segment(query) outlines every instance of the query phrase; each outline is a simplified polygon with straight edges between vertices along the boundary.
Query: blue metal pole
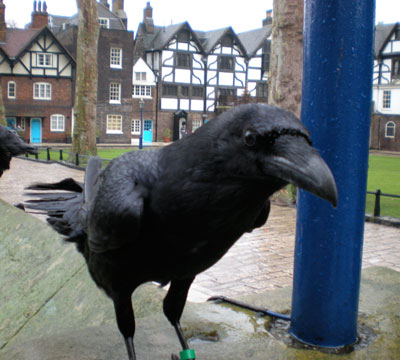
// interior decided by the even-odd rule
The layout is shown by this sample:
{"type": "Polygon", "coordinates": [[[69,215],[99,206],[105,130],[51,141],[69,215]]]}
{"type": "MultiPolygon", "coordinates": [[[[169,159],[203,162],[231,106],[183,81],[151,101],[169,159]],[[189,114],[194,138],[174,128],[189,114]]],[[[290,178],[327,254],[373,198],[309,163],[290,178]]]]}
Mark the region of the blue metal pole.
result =
{"type": "Polygon", "coordinates": [[[140,127],[139,144],[139,149],[143,149],[143,110],[144,102],[142,98],[139,103],[140,109],[140,127]]]}
{"type": "Polygon", "coordinates": [[[332,170],[338,186],[338,205],[335,210],[327,203],[304,191],[299,191],[296,234],[291,334],[303,342],[322,347],[339,347],[354,343],[357,338],[357,320],[363,239],[367,171],[373,59],[373,39],[375,0],[305,0],[302,120],[311,132],[313,143],[332,170]]]}

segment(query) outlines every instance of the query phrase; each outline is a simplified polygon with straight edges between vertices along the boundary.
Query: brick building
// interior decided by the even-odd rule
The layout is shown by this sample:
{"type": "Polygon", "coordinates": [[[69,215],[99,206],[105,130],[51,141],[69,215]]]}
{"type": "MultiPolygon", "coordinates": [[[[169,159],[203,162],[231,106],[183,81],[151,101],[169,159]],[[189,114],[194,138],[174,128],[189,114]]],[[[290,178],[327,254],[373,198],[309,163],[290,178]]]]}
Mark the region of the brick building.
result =
{"type": "Polygon", "coordinates": [[[377,24],[375,31],[375,51],[373,89],[373,95],[374,107],[371,119],[370,146],[373,149],[393,151],[400,151],[400,46],[400,23],[394,24],[377,24]]]}
{"type": "Polygon", "coordinates": [[[17,128],[26,141],[33,143],[50,142],[65,142],[67,135],[71,128],[71,112],[73,101],[73,80],[75,65],[73,58],[58,40],[48,26],[48,16],[46,2],[35,3],[32,15],[32,21],[28,28],[24,29],[5,28],[5,4],[0,0],[0,69],[2,93],[8,128],[17,128]]]}
{"type": "MultiPolygon", "coordinates": [[[[98,46],[98,91],[97,114],[97,129],[100,142],[105,143],[131,143],[132,137],[138,137],[132,134],[132,75],[133,61],[132,57],[134,40],[132,32],[127,30],[127,17],[124,11],[124,0],[113,0],[111,10],[107,0],[103,0],[97,3],[98,19],[100,28],[98,46]]],[[[62,44],[76,57],[78,25],[78,17],[76,15],[68,18],[53,16],[52,20],[54,31],[62,44]]]]}

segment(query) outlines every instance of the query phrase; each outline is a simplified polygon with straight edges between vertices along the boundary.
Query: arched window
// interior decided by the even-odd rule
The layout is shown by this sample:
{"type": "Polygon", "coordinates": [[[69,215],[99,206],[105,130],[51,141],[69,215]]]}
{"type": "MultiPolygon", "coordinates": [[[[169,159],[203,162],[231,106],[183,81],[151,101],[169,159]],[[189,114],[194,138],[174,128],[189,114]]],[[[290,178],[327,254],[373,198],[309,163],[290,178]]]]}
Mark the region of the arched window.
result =
{"type": "Polygon", "coordinates": [[[390,121],[386,123],[385,128],[385,137],[390,138],[394,138],[395,136],[395,128],[396,126],[394,122],[392,121],[390,121]]]}

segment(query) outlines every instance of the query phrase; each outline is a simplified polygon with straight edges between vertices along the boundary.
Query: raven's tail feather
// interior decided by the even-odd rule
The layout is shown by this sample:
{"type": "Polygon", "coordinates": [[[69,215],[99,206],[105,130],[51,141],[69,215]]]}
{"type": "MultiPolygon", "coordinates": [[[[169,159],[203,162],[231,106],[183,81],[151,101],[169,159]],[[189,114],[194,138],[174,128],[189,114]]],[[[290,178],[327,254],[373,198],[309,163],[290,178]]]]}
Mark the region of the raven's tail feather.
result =
{"type": "Polygon", "coordinates": [[[62,235],[66,236],[66,241],[75,242],[81,242],[87,237],[83,227],[81,212],[83,204],[82,193],[83,189],[83,185],[70,178],[55,183],[51,183],[47,184],[43,183],[34,184],[26,188],[29,190],[44,191],[42,192],[29,192],[25,194],[32,199],[25,201],[24,206],[29,209],[42,212],[48,215],[47,221],[56,231],[62,235]]]}

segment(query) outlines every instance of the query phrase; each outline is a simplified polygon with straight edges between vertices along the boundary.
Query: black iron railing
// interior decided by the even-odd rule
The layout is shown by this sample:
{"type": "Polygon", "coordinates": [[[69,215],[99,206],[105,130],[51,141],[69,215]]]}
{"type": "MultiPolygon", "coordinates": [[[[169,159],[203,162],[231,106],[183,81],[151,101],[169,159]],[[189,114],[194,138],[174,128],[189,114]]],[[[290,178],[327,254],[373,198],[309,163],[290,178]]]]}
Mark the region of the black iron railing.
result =
{"type": "Polygon", "coordinates": [[[381,198],[382,196],[394,198],[399,198],[400,200],[400,195],[382,193],[380,189],[378,189],[374,192],[370,191],[367,191],[367,194],[375,195],[374,208],[373,215],[374,217],[378,217],[381,216],[381,198]]]}

